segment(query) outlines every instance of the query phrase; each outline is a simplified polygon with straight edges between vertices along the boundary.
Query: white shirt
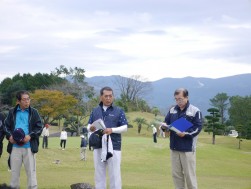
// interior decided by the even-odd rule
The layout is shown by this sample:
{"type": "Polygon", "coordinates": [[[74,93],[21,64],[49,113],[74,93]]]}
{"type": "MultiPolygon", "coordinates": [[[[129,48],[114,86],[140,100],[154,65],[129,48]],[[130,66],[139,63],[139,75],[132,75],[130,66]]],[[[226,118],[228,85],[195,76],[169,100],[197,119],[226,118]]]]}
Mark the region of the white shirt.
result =
{"type": "Polygon", "coordinates": [[[156,127],[153,127],[152,130],[153,130],[153,134],[157,132],[157,131],[156,127]]]}
{"type": "Polygon", "coordinates": [[[67,140],[67,132],[65,131],[61,131],[60,139],[63,140],[67,140]]]}
{"type": "Polygon", "coordinates": [[[48,129],[45,127],[44,126],[41,136],[47,136],[48,138],[49,134],[49,129],[48,129]]]}

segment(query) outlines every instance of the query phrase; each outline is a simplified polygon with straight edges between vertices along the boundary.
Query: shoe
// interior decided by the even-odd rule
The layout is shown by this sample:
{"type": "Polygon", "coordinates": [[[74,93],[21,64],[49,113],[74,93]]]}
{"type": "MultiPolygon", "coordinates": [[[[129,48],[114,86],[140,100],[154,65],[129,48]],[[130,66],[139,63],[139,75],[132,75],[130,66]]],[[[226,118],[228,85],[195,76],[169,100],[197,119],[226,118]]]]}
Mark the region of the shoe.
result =
{"type": "Polygon", "coordinates": [[[66,150],[64,148],[61,150],[66,150]]]}

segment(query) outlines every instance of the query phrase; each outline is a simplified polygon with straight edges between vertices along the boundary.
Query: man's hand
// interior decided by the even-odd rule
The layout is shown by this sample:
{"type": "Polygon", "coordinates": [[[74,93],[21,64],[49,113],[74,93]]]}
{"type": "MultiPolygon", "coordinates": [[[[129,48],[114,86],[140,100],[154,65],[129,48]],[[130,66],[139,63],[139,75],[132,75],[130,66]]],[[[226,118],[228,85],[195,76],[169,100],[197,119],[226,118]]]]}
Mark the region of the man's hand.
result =
{"type": "Polygon", "coordinates": [[[24,139],[23,138],[23,143],[25,143],[29,142],[31,138],[30,135],[26,135],[24,139]]]}
{"type": "Polygon", "coordinates": [[[14,137],[10,136],[9,141],[10,143],[15,144],[16,144],[16,141],[12,138],[14,137]]]}
{"type": "Polygon", "coordinates": [[[185,135],[185,133],[183,132],[179,133],[175,133],[180,137],[184,137],[185,135]]]}
{"type": "Polygon", "coordinates": [[[93,132],[96,130],[96,127],[92,125],[90,127],[90,131],[93,132]]]}
{"type": "Polygon", "coordinates": [[[112,129],[111,128],[107,128],[103,131],[103,135],[104,134],[110,135],[112,133],[112,129]]]}
{"type": "Polygon", "coordinates": [[[162,125],[161,127],[162,131],[166,131],[167,127],[162,125]]]}

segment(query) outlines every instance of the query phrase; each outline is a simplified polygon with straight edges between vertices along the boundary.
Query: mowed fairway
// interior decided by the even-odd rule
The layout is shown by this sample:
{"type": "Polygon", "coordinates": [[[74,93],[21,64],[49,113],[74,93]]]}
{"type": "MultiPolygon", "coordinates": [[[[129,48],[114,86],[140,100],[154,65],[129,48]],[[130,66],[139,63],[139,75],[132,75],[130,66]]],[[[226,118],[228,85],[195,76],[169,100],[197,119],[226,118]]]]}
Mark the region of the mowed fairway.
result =
{"type": "MultiPolygon", "coordinates": [[[[197,170],[198,184],[200,189],[251,189],[251,141],[243,140],[241,150],[238,149],[238,139],[225,136],[216,136],[216,145],[211,144],[211,136],[206,133],[202,132],[199,138],[197,150],[197,170]]],[[[122,171],[123,189],[165,189],[174,188],[171,175],[171,169],[169,147],[169,139],[158,138],[158,144],[153,143],[151,135],[151,130],[147,131],[146,128],[142,128],[142,134],[138,136],[136,133],[136,128],[132,128],[123,136],[122,167],[122,171]]],[[[40,149],[37,155],[37,173],[39,189],[69,189],[72,183],[87,182],[94,185],[94,177],[93,156],[92,151],[87,150],[87,161],[80,161],[80,155],[79,151],[80,137],[69,137],[67,143],[66,151],[59,149],[59,137],[49,137],[49,149],[42,149],[40,144],[40,149]],[[60,160],[59,164],[54,163],[55,160],[60,160]]],[[[6,151],[7,140],[4,140],[4,152],[0,160],[0,183],[9,183],[11,173],[7,171],[7,161],[8,155],[6,151]]],[[[21,174],[21,189],[26,188],[26,176],[23,168],[21,174]]]]}

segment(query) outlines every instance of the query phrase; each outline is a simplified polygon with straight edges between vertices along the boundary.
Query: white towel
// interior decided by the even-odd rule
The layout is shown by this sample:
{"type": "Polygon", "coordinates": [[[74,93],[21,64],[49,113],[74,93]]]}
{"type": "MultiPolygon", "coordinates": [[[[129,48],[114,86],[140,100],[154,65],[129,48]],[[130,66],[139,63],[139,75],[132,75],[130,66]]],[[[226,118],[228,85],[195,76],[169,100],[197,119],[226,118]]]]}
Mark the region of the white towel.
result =
{"type": "Polygon", "coordinates": [[[102,147],[101,158],[101,162],[105,162],[110,158],[113,156],[113,147],[110,135],[104,134],[102,137],[102,147]]]}

